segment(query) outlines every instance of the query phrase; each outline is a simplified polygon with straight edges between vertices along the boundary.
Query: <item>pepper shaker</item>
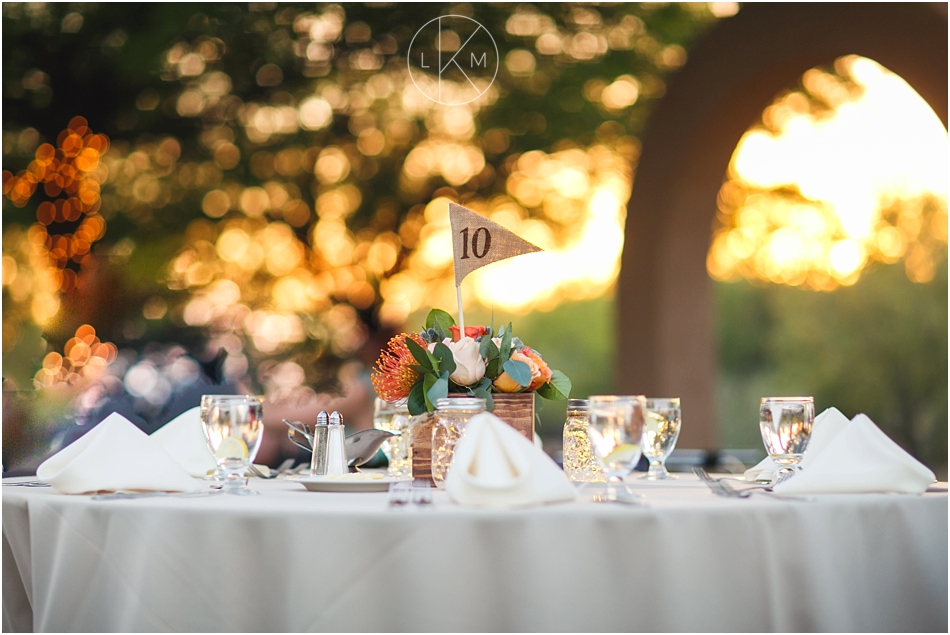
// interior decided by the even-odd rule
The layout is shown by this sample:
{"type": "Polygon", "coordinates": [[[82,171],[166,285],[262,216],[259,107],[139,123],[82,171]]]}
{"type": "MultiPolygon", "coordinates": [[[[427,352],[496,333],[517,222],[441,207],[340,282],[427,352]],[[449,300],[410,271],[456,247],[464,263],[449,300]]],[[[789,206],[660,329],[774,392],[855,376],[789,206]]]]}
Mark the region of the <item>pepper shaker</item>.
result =
{"type": "Polygon", "coordinates": [[[314,430],[312,448],[312,456],[310,470],[310,476],[323,476],[327,475],[327,467],[329,432],[329,417],[327,411],[322,411],[318,414],[316,424],[314,430]]]}

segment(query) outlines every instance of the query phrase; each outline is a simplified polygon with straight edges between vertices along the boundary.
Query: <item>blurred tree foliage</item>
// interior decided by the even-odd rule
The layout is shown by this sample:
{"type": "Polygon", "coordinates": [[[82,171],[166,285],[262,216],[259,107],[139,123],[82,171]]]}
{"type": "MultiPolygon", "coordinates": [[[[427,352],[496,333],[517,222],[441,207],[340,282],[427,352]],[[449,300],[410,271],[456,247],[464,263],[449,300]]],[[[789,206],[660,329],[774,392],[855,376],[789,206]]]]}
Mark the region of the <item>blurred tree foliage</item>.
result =
{"type": "MultiPolygon", "coordinates": [[[[28,170],[40,144],[53,143],[75,115],[83,116],[92,132],[108,135],[112,146],[101,158],[101,215],[108,228],[86,257],[60,262],[59,268],[79,272],[77,288],[61,287],[62,309],[50,320],[37,319],[50,348],[60,351],[81,324],[93,324],[102,340],[139,350],[147,342],[181,342],[205,361],[224,349],[222,376],[276,390],[320,385],[333,377],[336,362],[356,355],[371,363],[387,333],[433,297],[430,282],[450,276],[447,267],[428,268],[413,255],[425,233],[425,203],[438,195],[490,210],[507,205],[517,216],[547,223],[556,242],[571,238],[587,201],[564,201],[556,219],[542,201],[509,195],[516,160],[527,151],[555,152],[599,145],[628,189],[642,128],[653,102],[664,94],[664,76],[685,62],[688,43],[716,18],[704,4],[573,4],[503,5],[190,3],[102,4],[3,4],[3,182],[28,170]],[[466,107],[442,108],[423,98],[408,81],[405,53],[416,30],[439,14],[467,15],[485,25],[499,45],[499,72],[487,96],[466,107]],[[414,267],[415,277],[399,275],[414,267]]],[[[4,204],[4,356],[17,354],[21,366],[37,368],[46,349],[31,330],[30,304],[44,278],[19,251],[45,197],[41,188],[28,200],[4,204]],[[34,282],[7,283],[8,261],[34,282]]],[[[37,250],[77,230],[70,220],[56,219],[40,228],[37,250]]],[[[590,167],[591,178],[609,171],[602,160],[590,167]]]]}
{"type": "Polygon", "coordinates": [[[834,405],[848,417],[864,412],[894,440],[945,478],[947,473],[947,427],[948,415],[947,264],[945,253],[932,282],[922,284],[910,283],[900,264],[879,266],[865,273],[856,284],[828,294],[779,285],[755,286],[748,282],[716,283],[718,301],[719,385],[719,416],[721,441],[728,446],[760,447],[756,411],[759,397],[769,394],[809,394],[815,397],[818,412],[834,405]]]}

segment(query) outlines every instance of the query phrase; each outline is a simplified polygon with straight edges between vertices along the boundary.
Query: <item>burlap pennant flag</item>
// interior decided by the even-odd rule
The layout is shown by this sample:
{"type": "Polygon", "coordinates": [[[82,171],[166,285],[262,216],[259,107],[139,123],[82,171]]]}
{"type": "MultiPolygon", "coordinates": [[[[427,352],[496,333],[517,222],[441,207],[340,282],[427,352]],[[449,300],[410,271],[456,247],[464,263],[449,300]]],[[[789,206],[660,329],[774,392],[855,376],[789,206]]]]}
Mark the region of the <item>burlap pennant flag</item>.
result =
{"type": "Polygon", "coordinates": [[[449,213],[452,232],[456,286],[460,285],[464,277],[476,269],[495,262],[523,254],[542,251],[540,248],[519,237],[496,223],[458,204],[449,203],[449,213]]]}

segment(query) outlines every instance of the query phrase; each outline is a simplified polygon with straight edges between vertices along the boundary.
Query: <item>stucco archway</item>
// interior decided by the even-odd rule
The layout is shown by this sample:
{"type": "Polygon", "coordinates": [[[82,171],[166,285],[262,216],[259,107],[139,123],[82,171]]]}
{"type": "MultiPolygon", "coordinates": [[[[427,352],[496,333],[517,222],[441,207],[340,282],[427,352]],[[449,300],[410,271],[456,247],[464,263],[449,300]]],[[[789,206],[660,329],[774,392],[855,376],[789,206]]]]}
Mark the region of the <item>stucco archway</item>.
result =
{"type": "Polygon", "coordinates": [[[925,99],[947,125],[947,4],[807,4],[748,4],[735,16],[721,21],[691,50],[689,61],[671,81],[670,88],[653,113],[646,134],[629,206],[617,296],[619,341],[617,391],[682,397],[684,424],[680,447],[716,448],[713,401],[715,358],[711,283],[705,267],[716,208],[716,197],[732,154],[743,133],[753,124],[778,92],[796,86],[804,71],[852,53],[873,59],[904,78],[925,99]]]}

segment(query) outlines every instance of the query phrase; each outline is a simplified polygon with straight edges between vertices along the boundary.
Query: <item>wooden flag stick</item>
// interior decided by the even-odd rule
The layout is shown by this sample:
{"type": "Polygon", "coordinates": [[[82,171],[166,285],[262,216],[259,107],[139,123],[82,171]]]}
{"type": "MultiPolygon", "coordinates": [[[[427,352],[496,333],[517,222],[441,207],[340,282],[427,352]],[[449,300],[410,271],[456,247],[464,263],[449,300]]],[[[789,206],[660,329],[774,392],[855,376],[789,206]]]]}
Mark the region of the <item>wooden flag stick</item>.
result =
{"type": "Polygon", "coordinates": [[[460,332],[460,337],[465,337],[465,328],[464,317],[463,313],[461,292],[460,285],[457,285],[457,297],[458,309],[460,332]]]}

